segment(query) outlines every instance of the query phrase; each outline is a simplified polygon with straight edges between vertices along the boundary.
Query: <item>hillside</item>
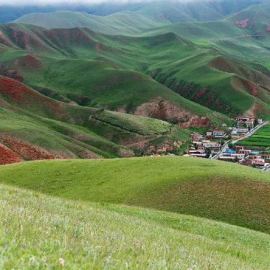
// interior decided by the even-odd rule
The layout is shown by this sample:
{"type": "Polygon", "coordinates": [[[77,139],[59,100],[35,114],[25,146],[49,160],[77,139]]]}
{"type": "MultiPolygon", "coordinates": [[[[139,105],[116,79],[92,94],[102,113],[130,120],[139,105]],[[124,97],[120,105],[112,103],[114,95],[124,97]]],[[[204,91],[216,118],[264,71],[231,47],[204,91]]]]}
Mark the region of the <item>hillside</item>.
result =
{"type": "MultiPolygon", "coordinates": [[[[269,81],[267,69],[261,65],[237,60],[239,67],[236,71],[230,63],[231,70],[222,69],[223,63],[210,64],[221,55],[218,51],[203,46],[199,46],[173,33],[168,33],[145,37],[110,36],[98,34],[88,29],[59,29],[47,30],[21,25],[12,24],[2,26],[2,34],[3,53],[0,60],[12,70],[16,70],[25,79],[25,83],[37,89],[48,88],[52,93],[59,94],[80,104],[116,110],[124,110],[130,113],[137,113],[136,107],[157,100],[162,100],[175,103],[177,107],[189,108],[196,115],[208,115],[212,113],[194,103],[187,102],[187,98],[211,109],[231,116],[235,116],[252,110],[254,106],[260,110],[254,110],[253,115],[266,118],[270,110],[268,103],[269,97],[268,81],[269,81]],[[231,99],[234,95],[237,99],[231,99]],[[151,76],[153,80],[145,75],[151,76]]],[[[163,116],[162,120],[179,121],[179,117],[176,115],[169,118],[163,116]]],[[[224,62],[231,62],[236,61],[224,56],[224,62]]],[[[141,114],[147,116],[153,116],[153,111],[141,114]]]]}
{"type": "Polygon", "coordinates": [[[205,269],[210,266],[221,269],[267,269],[269,258],[269,235],[234,226],[194,217],[143,209],[120,206],[77,202],[45,196],[41,194],[3,185],[0,185],[0,198],[2,206],[0,210],[0,217],[3,222],[1,233],[1,254],[0,268],[9,269],[19,265],[20,269],[39,268],[92,269],[108,268],[112,269],[133,268],[147,269],[154,268],[180,268],[200,267],[205,269]]]}
{"type": "Polygon", "coordinates": [[[229,124],[229,119],[241,114],[269,120],[270,110],[270,84],[268,32],[264,30],[264,35],[253,34],[267,23],[269,4],[259,5],[253,1],[232,3],[230,7],[221,2],[201,3],[196,6],[192,3],[169,3],[157,2],[153,9],[153,3],[128,5],[119,10],[117,6],[114,11],[108,7],[107,16],[100,16],[81,12],[52,10],[52,13],[30,14],[16,21],[30,24],[16,23],[0,25],[0,63],[1,85],[1,114],[8,119],[2,126],[1,152],[8,153],[10,162],[21,160],[51,158],[87,158],[135,156],[156,153],[162,149],[162,153],[179,153],[184,150],[190,129],[218,128],[225,124],[229,124]],[[16,145],[29,147],[34,154],[26,155],[17,147],[13,147],[14,141],[19,140],[16,145]],[[248,16],[252,22],[252,27],[243,27],[238,23],[248,16]],[[24,120],[13,128],[8,122],[19,123],[20,116],[24,120]],[[259,12],[263,13],[261,21],[257,20],[259,12]],[[45,131],[49,132],[51,139],[45,138],[45,131]],[[8,135],[12,136],[12,143],[7,143],[8,135]],[[36,26],[36,22],[46,28],[36,26]],[[15,92],[16,88],[20,89],[21,93],[15,92]],[[21,131],[24,125],[27,131],[21,131]],[[238,14],[230,14],[237,10],[238,14]],[[184,11],[186,18],[181,15],[184,11]]]}
{"type": "Polygon", "coordinates": [[[141,158],[83,161],[60,161],[32,162],[0,167],[0,182],[34,190],[51,195],[74,200],[109,203],[132,205],[203,217],[228,223],[268,233],[270,232],[269,195],[270,190],[269,175],[251,168],[241,167],[237,165],[218,161],[181,157],[163,157],[158,158],[141,158]]]}
{"type": "MultiPolygon", "coordinates": [[[[0,138],[2,154],[8,151],[12,157],[11,162],[14,158],[26,160],[41,159],[64,158],[89,158],[127,156],[140,155],[146,152],[152,147],[167,144],[171,151],[175,151],[188,139],[188,132],[170,123],[155,119],[105,110],[101,110],[89,107],[82,107],[78,105],[61,102],[55,100],[44,96],[23,84],[10,78],[0,76],[0,102],[1,106],[0,111],[2,121],[0,125],[0,138]],[[154,143],[157,138],[158,142],[154,143]]],[[[4,154],[1,158],[1,164],[9,163],[4,154]]]]}
{"type": "Polygon", "coordinates": [[[156,59],[161,57],[160,53],[164,46],[168,46],[168,51],[173,58],[175,51],[181,57],[186,57],[191,52],[198,53],[202,51],[186,41],[172,34],[167,34],[149,38],[121,37],[113,37],[101,35],[85,29],[63,29],[45,30],[12,24],[4,26],[2,32],[7,34],[3,37],[3,43],[9,45],[9,49],[3,47],[4,52],[1,56],[0,60],[12,70],[16,71],[23,76],[25,83],[46,94],[46,89],[52,90],[47,92],[63,95],[70,100],[74,101],[78,104],[123,111],[144,116],[154,117],[178,123],[187,122],[194,116],[198,123],[203,115],[214,122],[219,118],[226,120],[224,116],[213,113],[209,110],[185,99],[171,90],[139,71],[146,68],[147,59],[140,59],[139,55],[144,54],[149,59],[149,63],[156,63],[156,59]],[[163,102],[165,111],[156,107],[156,100],[163,102]],[[155,54],[148,56],[147,52],[151,47],[156,50],[155,54]],[[149,103],[153,103],[145,113],[144,107],[149,103]],[[22,43],[18,43],[18,36],[25,37],[19,39],[22,43]],[[185,50],[190,44],[190,51],[185,50]],[[32,52],[37,48],[36,54],[32,52]],[[133,60],[138,58],[138,62],[133,60]]]}

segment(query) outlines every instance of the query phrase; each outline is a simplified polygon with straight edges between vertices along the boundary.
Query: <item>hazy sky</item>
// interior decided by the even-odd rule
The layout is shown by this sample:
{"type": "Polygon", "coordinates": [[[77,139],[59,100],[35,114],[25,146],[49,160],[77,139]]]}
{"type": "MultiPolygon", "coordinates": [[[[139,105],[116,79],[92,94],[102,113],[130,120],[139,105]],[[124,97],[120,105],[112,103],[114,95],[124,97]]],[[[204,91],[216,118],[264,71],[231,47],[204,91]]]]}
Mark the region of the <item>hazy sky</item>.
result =
{"type": "MultiPolygon", "coordinates": [[[[0,0],[0,5],[4,5],[8,4],[11,5],[15,5],[34,4],[32,5],[39,4],[53,4],[62,3],[67,4],[76,3],[76,4],[80,3],[84,3],[93,4],[107,2],[111,3],[114,2],[122,3],[133,2],[142,2],[155,1],[153,0],[7,0],[0,0]]],[[[196,1],[197,0],[179,0],[177,1],[181,2],[185,2],[196,1]]],[[[201,1],[203,0],[198,0],[197,1],[201,1]]],[[[163,1],[166,2],[166,0],[163,1]]],[[[204,0],[206,1],[208,0],[204,0]]]]}

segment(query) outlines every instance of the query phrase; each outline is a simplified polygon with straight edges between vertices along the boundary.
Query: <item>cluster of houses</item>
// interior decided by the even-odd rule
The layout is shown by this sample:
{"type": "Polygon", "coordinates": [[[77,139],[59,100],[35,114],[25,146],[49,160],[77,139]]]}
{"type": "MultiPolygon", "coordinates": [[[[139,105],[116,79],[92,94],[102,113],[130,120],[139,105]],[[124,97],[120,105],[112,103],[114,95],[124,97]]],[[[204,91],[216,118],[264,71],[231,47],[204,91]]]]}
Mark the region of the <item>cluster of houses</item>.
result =
{"type": "Polygon", "coordinates": [[[238,140],[244,137],[256,126],[263,123],[262,119],[256,119],[248,117],[238,117],[235,119],[235,123],[234,127],[228,127],[224,125],[224,129],[215,130],[206,132],[205,135],[197,133],[192,133],[190,138],[191,142],[187,151],[186,150],[186,155],[190,156],[207,158],[216,157],[221,160],[229,161],[233,162],[237,162],[241,164],[260,168],[264,168],[270,164],[270,152],[264,151],[257,151],[250,149],[245,148],[244,146],[237,145],[231,145],[226,142],[229,140],[238,140]]]}
{"type": "Polygon", "coordinates": [[[227,148],[219,157],[220,160],[224,160],[236,162],[243,165],[251,166],[259,168],[263,168],[269,165],[270,163],[270,151],[260,151],[249,149],[246,148],[242,146],[237,145],[232,148],[234,149],[227,148]]]}
{"type": "Polygon", "coordinates": [[[208,158],[212,156],[217,154],[220,150],[222,145],[222,141],[211,140],[214,139],[224,139],[227,135],[225,131],[214,131],[212,132],[207,132],[205,136],[201,134],[197,133],[192,133],[190,139],[191,139],[191,143],[189,146],[187,153],[188,155],[196,157],[201,157],[208,158]]]}

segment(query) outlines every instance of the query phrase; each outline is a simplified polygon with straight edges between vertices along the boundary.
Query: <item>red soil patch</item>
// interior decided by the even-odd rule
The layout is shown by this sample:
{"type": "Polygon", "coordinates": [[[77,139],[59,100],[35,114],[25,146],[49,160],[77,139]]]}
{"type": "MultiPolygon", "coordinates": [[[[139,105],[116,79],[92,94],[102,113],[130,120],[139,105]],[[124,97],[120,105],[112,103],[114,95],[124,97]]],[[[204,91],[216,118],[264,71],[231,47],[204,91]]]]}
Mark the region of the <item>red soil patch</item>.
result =
{"type": "Polygon", "coordinates": [[[251,82],[247,80],[242,80],[243,86],[249,91],[251,95],[256,96],[258,95],[258,90],[256,86],[251,82]]]}
{"type": "Polygon", "coordinates": [[[0,165],[4,165],[14,163],[21,162],[22,160],[19,155],[18,155],[8,148],[2,144],[0,142],[0,165]]]}
{"type": "Polygon", "coordinates": [[[21,48],[29,50],[29,49],[34,48],[40,48],[40,49],[44,48],[43,44],[36,38],[35,39],[34,33],[27,32],[22,29],[19,28],[15,25],[6,25],[6,31],[8,34],[9,39],[17,46],[21,48]]]}
{"type": "Polygon", "coordinates": [[[104,49],[104,45],[100,43],[96,43],[95,46],[95,50],[98,51],[102,51],[104,49]]]}
{"type": "Polygon", "coordinates": [[[39,114],[47,116],[48,114],[58,119],[63,117],[67,114],[64,112],[65,104],[55,101],[40,94],[23,84],[15,80],[5,77],[0,77],[0,92],[7,100],[24,107],[32,111],[39,112],[39,114]]]}
{"type": "Polygon", "coordinates": [[[190,118],[187,122],[180,123],[177,125],[183,128],[196,127],[202,127],[209,126],[211,124],[209,119],[205,117],[195,115],[191,117],[190,118]]]}
{"type": "Polygon", "coordinates": [[[250,19],[248,18],[246,19],[245,19],[241,21],[236,21],[235,23],[238,27],[242,28],[246,28],[248,25],[250,19]]]}
{"type": "Polygon", "coordinates": [[[5,134],[0,134],[0,142],[7,146],[13,152],[17,153],[17,157],[21,157],[25,160],[34,160],[49,159],[53,159],[56,157],[47,151],[40,147],[31,144],[27,142],[17,138],[11,135],[5,134]]]}
{"type": "Polygon", "coordinates": [[[213,67],[218,69],[222,71],[229,72],[233,71],[232,70],[231,64],[226,60],[222,57],[217,57],[214,59],[209,63],[210,67],[213,67]]]}
{"type": "Polygon", "coordinates": [[[35,69],[41,68],[42,65],[40,61],[32,55],[27,55],[19,59],[18,64],[22,67],[26,68],[35,69]]]}
{"type": "MultiPolygon", "coordinates": [[[[93,44],[92,38],[86,34],[82,29],[76,28],[72,28],[74,29],[54,29],[44,30],[42,33],[45,37],[39,36],[44,39],[44,37],[48,39],[49,39],[50,43],[52,43],[58,46],[62,47],[66,47],[70,46],[70,44],[82,45],[83,44],[93,44]]],[[[36,34],[40,35],[39,33],[36,34]]]]}
{"type": "MultiPolygon", "coordinates": [[[[160,97],[157,98],[146,103],[144,103],[137,107],[134,113],[136,115],[155,118],[168,121],[172,121],[176,123],[182,127],[192,127],[190,126],[196,127],[207,126],[211,124],[208,118],[195,115],[191,115],[191,113],[185,109],[180,107],[172,102],[170,101],[164,100],[160,97]]],[[[207,90],[207,88],[203,88],[201,92],[198,93],[198,96],[204,94],[207,90]]]]}

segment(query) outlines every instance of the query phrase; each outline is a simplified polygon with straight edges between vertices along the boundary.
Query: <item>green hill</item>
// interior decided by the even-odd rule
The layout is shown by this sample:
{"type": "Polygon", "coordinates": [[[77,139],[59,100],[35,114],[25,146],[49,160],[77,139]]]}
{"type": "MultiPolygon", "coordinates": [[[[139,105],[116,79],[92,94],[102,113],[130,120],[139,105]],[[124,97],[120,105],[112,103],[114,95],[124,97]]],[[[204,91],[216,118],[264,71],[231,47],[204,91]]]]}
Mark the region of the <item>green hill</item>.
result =
{"type": "Polygon", "coordinates": [[[106,36],[98,34],[86,29],[63,29],[45,30],[16,25],[5,25],[2,31],[6,33],[6,43],[13,42],[8,50],[5,46],[1,59],[11,70],[16,70],[22,75],[25,83],[40,91],[53,97],[61,96],[60,100],[72,100],[81,105],[92,106],[142,115],[185,125],[190,126],[190,120],[194,115],[200,126],[200,117],[205,117],[211,122],[226,121],[226,117],[212,112],[208,109],[191,102],[144,74],[143,72],[149,73],[147,65],[153,64],[153,69],[156,69],[157,59],[162,59],[158,65],[166,64],[169,60],[163,57],[167,51],[160,53],[166,45],[169,57],[173,58],[177,55],[182,58],[188,56],[191,52],[198,53],[204,50],[196,47],[189,42],[173,34],[167,34],[145,38],[106,36]],[[22,44],[18,44],[18,39],[8,33],[15,33],[24,37],[22,44]],[[37,53],[31,52],[37,48],[37,53]],[[160,109],[159,101],[163,104],[160,109]],[[145,54],[145,59],[140,56],[145,54]],[[152,54],[149,55],[150,47],[152,54]],[[27,47],[31,49],[25,51],[27,47]]]}
{"type": "Polygon", "coordinates": [[[51,195],[75,200],[132,205],[209,218],[264,232],[270,233],[269,220],[269,198],[270,186],[268,173],[263,173],[254,169],[224,162],[182,157],[165,157],[161,158],[141,158],[83,161],[54,161],[25,163],[0,167],[0,182],[34,190],[51,195]]]}
{"type": "MultiPolygon", "coordinates": [[[[218,126],[229,123],[228,118],[238,115],[246,115],[268,119],[270,114],[270,74],[268,67],[270,62],[267,30],[262,37],[234,22],[242,20],[248,14],[256,22],[257,14],[264,6],[255,6],[222,20],[204,22],[197,15],[199,8],[211,17],[215,16],[208,9],[224,15],[222,6],[202,3],[196,7],[192,4],[184,5],[187,10],[188,22],[175,23],[180,11],[180,5],[167,5],[159,1],[148,17],[146,15],[153,3],[148,3],[133,10],[116,13],[103,17],[68,11],[41,15],[39,22],[44,23],[43,18],[53,24],[57,22],[59,27],[68,27],[64,29],[45,29],[38,26],[14,23],[1,25],[0,48],[0,74],[24,83],[29,89],[19,83],[9,81],[7,86],[1,87],[1,115],[7,114],[8,120],[1,127],[6,136],[12,130],[9,121],[19,122],[21,116],[28,132],[17,130],[24,124],[16,124],[11,135],[20,140],[30,137],[29,143],[43,149],[38,149],[39,157],[111,157],[150,154],[152,149],[171,149],[167,152],[179,153],[183,149],[189,133],[181,128],[218,126]],[[19,95],[19,102],[15,93],[11,97],[9,87],[24,89],[24,95],[19,95]],[[53,140],[48,139],[43,135],[48,128],[53,140]],[[104,29],[109,35],[101,34],[99,29],[104,29]],[[44,129],[44,133],[37,130],[40,124],[44,129]],[[163,13],[159,20],[157,15],[162,9],[163,13]],[[28,136],[31,132],[37,136],[28,136]],[[76,150],[71,144],[76,143],[76,150]],[[82,128],[84,136],[80,135],[82,128]],[[18,105],[19,111],[14,110],[18,105]]],[[[1,138],[4,152],[11,150],[12,160],[25,160],[32,159],[16,152],[1,138]]],[[[263,25],[267,20],[267,11],[262,20],[263,25]]],[[[261,28],[254,23],[255,30],[261,28]]]]}
{"type": "MultiPolygon", "coordinates": [[[[162,34],[162,27],[159,34],[152,36],[139,37],[111,36],[102,35],[87,29],[54,29],[46,30],[31,26],[11,24],[2,26],[2,37],[3,51],[0,60],[11,69],[21,74],[27,84],[48,94],[47,88],[53,96],[60,96],[74,101],[78,104],[119,110],[134,114],[138,113],[138,107],[158,99],[167,102],[173,102],[175,106],[190,110],[195,115],[207,115],[211,120],[211,113],[204,108],[189,102],[186,99],[196,102],[213,110],[233,116],[252,111],[252,116],[267,118],[270,110],[268,102],[270,98],[268,89],[269,73],[266,67],[261,64],[252,62],[242,59],[235,60],[232,56],[227,56],[220,44],[216,47],[196,45],[190,41],[172,32],[162,34]],[[229,69],[222,68],[224,62],[228,62],[229,69]],[[221,64],[214,59],[223,59],[221,64]],[[256,106],[260,110],[251,110],[256,106]],[[234,68],[234,63],[237,63],[238,68],[234,68]]],[[[179,121],[179,116],[164,117],[164,112],[160,120],[179,121]]],[[[147,113],[143,112],[142,116],[158,115],[152,111],[147,113]]],[[[209,22],[208,27],[214,27],[209,22]]],[[[227,51],[232,50],[228,46],[227,51]]],[[[232,28],[228,27],[228,32],[232,28]]]]}
{"type": "Polygon", "coordinates": [[[269,260],[269,247],[270,239],[269,235],[229,225],[195,217],[143,209],[112,205],[70,201],[46,196],[37,193],[3,185],[0,185],[0,198],[2,206],[0,210],[0,217],[2,221],[0,237],[1,258],[0,265],[2,269],[10,269],[16,266],[22,269],[34,269],[43,268],[56,269],[64,267],[66,269],[99,269],[103,268],[116,269],[132,268],[145,269],[183,268],[198,267],[205,269],[210,267],[222,269],[267,269],[269,260]]]}
{"type": "MultiPolygon", "coordinates": [[[[170,145],[171,151],[176,151],[188,138],[188,132],[171,123],[155,119],[88,107],[84,107],[77,105],[60,102],[42,95],[23,84],[10,78],[0,76],[0,114],[2,120],[0,126],[0,146],[9,148],[3,148],[4,152],[9,151],[13,156],[16,155],[25,160],[52,158],[89,158],[108,157],[140,155],[147,152],[151,146],[161,146],[165,143],[170,145]],[[173,146],[177,142],[178,147],[173,146]]],[[[6,159],[2,151],[1,164],[3,164],[2,158],[6,159]]]]}

